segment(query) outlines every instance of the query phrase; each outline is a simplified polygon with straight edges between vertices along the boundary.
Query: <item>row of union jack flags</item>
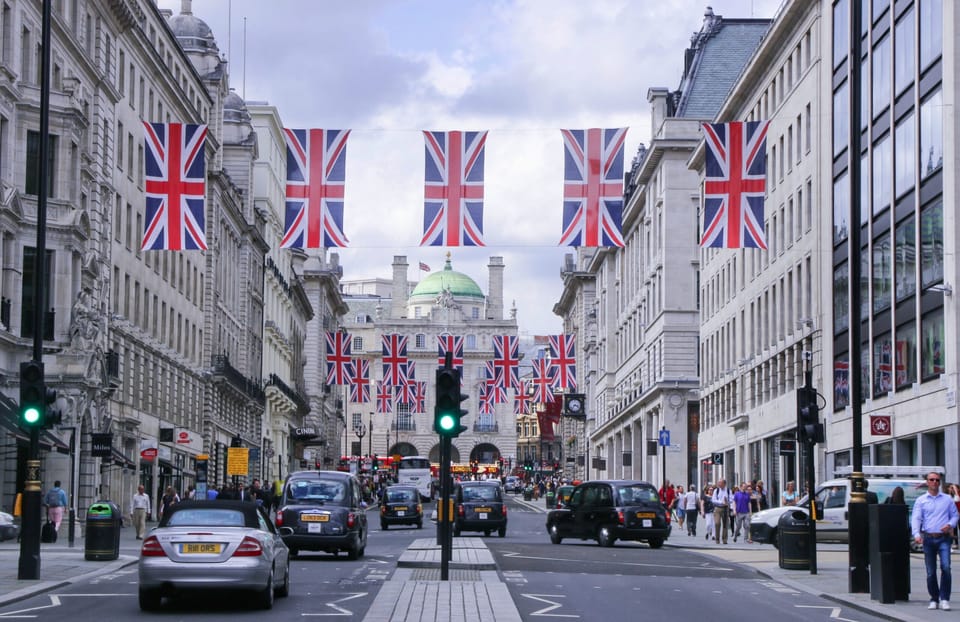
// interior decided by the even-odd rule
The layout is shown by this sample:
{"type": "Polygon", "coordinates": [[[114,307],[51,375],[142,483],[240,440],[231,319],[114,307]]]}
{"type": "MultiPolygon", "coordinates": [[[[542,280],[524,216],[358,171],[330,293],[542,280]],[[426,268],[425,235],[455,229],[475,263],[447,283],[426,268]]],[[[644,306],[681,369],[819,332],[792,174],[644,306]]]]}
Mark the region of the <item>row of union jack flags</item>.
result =
{"type": "MultiPolygon", "coordinates": [[[[494,405],[508,402],[508,391],[514,391],[514,413],[529,414],[531,403],[545,403],[554,401],[554,389],[576,390],[575,336],[571,334],[549,336],[550,356],[533,360],[533,372],[529,381],[521,381],[519,374],[520,362],[518,336],[493,336],[494,358],[485,362],[485,381],[479,384],[479,414],[492,414],[494,405]]],[[[383,334],[381,338],[381,353],[382,379],[376,382],[377,413],[391,413],[396,404],[409,404],[413,413],[423,413],[427,382],[415,379],[415,363],[407,356],[407,337],[399,334],[383,334]]],[[[371,401],[370,361],[352,355],[352,337],[348,332],[326,332],[326,384],[349,386],[351,403],[367,403],[371,401]]],[[[444,365],[447,353],[452,354],[452,363],[462,374],[464,357],[462,336],[438,335],[438,365],[444,365]]]]}
{"type": "MultiPolygon", "coordinates": [[[[706,147],[702,247],[767,249],[764,232],[767,121],[702,124],[706,147]]],[[[146,222],[142,250],[207,250],[204,226],[205,176],[204,145],[207,133],[206,125],[145,123],[146,222]]],[[[305,249],[349,246],[344,230],[344,207],[347,143],[351,130],[284,129],[287,151],[285,226],[280,248],[305,249]]],[[[575,247],[624,247],[622,232],[624,145],[627,128],[561,130],[564,148],[564,177],[562,227],[559,245],[575,247]]],[[[485,131],[425,131],[424,213],[421,246],[485,246],[483,222],[485,131]]]]}

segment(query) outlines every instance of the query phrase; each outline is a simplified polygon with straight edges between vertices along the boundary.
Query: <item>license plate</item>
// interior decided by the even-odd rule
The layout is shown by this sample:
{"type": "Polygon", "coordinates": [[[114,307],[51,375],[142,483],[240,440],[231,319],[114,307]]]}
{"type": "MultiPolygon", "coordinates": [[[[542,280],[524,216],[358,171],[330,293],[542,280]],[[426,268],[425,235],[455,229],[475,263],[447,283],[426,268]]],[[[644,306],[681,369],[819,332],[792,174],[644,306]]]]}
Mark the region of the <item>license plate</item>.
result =
{"type": "Polygon", "coordinates": [[[399,510],[396,512],[397,516],[401,517],[405,516],[405,513],[407,513],[403,510],[399,510]]]}
{"type": "Polygon", "coordinates": [[[641,519],[645,519],[647,518],[652,519],[656,517],[655,513],[651,512],[638,512],[636,516],[641,519]]]}
{"type": "Polygon", "coordinates": [[[488,507],[479,507],[475,509],[476,512],[481,513],[485,513],[492,512],[492,509],[488,507]]]}
{"type": "Polygon", "coordinates": [[[181,554],[219,554],[221,551],[221,543],[185,543],[181,545],[181,554]]]}
{"type": "Polygon", "coordinates": [[[408,510],[408,507],[404,506],[396,506],[394,509],[397,511],[404,511],[408,510]]]}
{"type": "Polygon", "coordinates": [[[300,518],[302,522],[329,522],[329,515],[325,514],[302,514],[300,518]]]}
{"type": "Polygon", "coordinates": [[[308,533],[322,533],[323,526],[319,523],[313,522],[315,523],[309,523],[307,526],[308,533]]]}
{"type": "Polygon", "coordinates": [[[485,512],[478,512],[478,518],[482,520],[487,519],[487,513],[485,512]]]}
{"type": "Polygon", "coordinates": [[[653,521],[649,519],[646,519],[642,520],[642,527],[648,528],[653,526],[652,525],[653,521]]]}

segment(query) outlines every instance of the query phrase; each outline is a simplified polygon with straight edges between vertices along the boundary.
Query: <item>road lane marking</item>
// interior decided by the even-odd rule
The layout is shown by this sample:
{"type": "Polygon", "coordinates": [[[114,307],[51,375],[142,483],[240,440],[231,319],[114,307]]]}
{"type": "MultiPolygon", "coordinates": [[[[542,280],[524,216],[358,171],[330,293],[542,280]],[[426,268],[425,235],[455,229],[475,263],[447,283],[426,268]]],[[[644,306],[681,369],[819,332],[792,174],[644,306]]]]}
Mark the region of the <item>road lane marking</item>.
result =
{"type": "Polygon", "coordinates": [[[555,561],[577,563],[591,563],[641,567],[668,568],[686,570],[692,570],[694,569],[733,572],[735,568],[731,568],[716,566],[708,566],[698,565],[694,566],[684,565],[668,565],[660,563],[620,562],[600,560],[574,560],[562,558],[543,557],[522,555],[515,552],[506,552],[502,554],[505,557],[516,559],[524,559],[544,561],[555,561]]]}
{"type": "Polygon", "coordinates": [[[335,610],[335,613],[301,613],[301,617],[328,616],[354,616],[353,612],[337,605],[337,603],[341,603],[367,595],[367,592],[363,592],[359,593],[352,593],[349,595],[331,602],[324,603],[325,605],[335,610]]]}
{"type": "Polygon", "coordinates": [[[555,617],[574,618],[581,618],[576,614],[556,614],[550,612],[563,606],[563,603],[550,600],[547,598],[565,598],[564,594],[520,594],[523,596],[549,605],[551,605],[530,613],[531,616],[555,617]]]}
{"type": "Polygon", "coordinates": [[[841,608],[838,607],[828,606],[800,605],[795,605],[795,607],[802,608],[831,609],[830,618],[836,620],[843,622],[857,622],[851,619],[840,617],[841,608]]]}

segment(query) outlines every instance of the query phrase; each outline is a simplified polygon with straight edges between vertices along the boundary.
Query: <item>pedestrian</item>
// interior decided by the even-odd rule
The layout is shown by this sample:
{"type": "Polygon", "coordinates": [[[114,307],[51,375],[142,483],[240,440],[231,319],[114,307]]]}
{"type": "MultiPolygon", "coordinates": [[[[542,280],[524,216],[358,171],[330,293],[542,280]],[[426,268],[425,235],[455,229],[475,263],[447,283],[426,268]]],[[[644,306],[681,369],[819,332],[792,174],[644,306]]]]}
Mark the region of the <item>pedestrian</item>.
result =
{"type": "Polygon", "coordinates": [[[191,484],[191,485],[188,486],[186,498],[189,500],[193,500],[195,497],[195,486],[191,484]]]}
{"type": "Polygon", "coordinates": [[[787,482],[786,489],[782,494],[781,505],[786,506],[795,506],[797,503],[797,494],[795,490],[795,482],[791,480],[787,482]]]}
{"type": "Polygon", "coordinates": [[[674,497],[673,511],[680,529],[683,529],[685,520],[685,512],[682,506],[683,500],[685,496],[684,488],[681,484],[677,486],[675,486],[674,497]]]}
{"type": "Polygon", "coordinates": [[[180,498],[173,487],[168,485],[163,496],[162,495],[159,511],[158,519],[162,518],[170,507],[179,502],[180,498]]]}
{"type": "Polygon", "coordinates": [[[751,542],[749,531],[750,527],[751,505],[751,486],[745,482],[741,482],[738,490],[734,495],[734,507],[736,515],[734,528],[733,541],[737,542],[738,538],[742,533],[745,540],[751,542]]]}
{"type": "Polygon", "coordinates": [[[664,506],[668,525],[671,521],[675,498],[675,491],[669,480],[665,480],[659,492],[661,501],[664,506]]]}
{"type": "Polygon", "coordinates": [[[769,508],[769,501],[763,480],[758,480],[754,487],[754,492],[757,502],[755,512],[763,511],[769,508]]]}
{"type": "Polygon", "coordinates": [[[714,508],[712,500],[713,487],[708,484],[704,489],[700,499],[700,514],[704,517],[706,534],[704,539],[708,540],[715,536],[715,531],[714,508]]]}
{"type": "Polygon", "coordinates": [[[685,523],[687,528],[687,532],[689,536],[696,536],[697,516],[699,512],[699,500],[695,484],[690,484],[688,488],[688,492],[684,495],[683,510],[686,515],[685,523]]]}
{"type": "Polygon", "coordinates": [[[206,498],[208,500],[216,500],[218,497],[218,490],[213,486],[211,485],[207,487],[206,498]]]}
{"type": "Polygon", "coordinates": [[[892,504],[905,505],[905,494],[903,488],[897,485],[891,492],[890,496],[883,502],[886,504],[892,504]]]}
{"type": "Polygon", "coordinates": [[[958,523],[958,511],[953,499],[939,490],[942,475],[938,472],[931,472],[926,475],[927,492],[916,500],[913,508],[911,522],[912,534],[916,543],[922,544],[927,578],[927,587],[930,598],[928,609],[938,609],[947,610],[951,608],[949,602],[952,581],[951,570],[951,547],[952,533],[958,523]],[[940,581],[938,586],[936,566],[938,556],[940,564],[940,581]]]}
{"type": "MultiPolygon", "coordinates": [[[[960,512],[960,488],[955,484],[952,483],[946,488],[949,495],[953,500],[959,512],[960,512]]],[[[953,534],[953,550],[957,550],[958,546],[958,535],[960,535],[957,528],[955,528],[953,534]]]]}
{"type": "Polygon", "coordinates": [[[145,532],[146,526],[146,520],[151,512],[151,501],[149,496],[145,492],[145,488],[142,484],[138,485],[137,492],[133,497],[131,503],[131,515],[136,534],[136,539],[141,540],[145,532]]]}
{"type": "Polygon", "coordinates": [[[62,489],[60,480],[56,480],[51,488],[47,492],[44,497],[44,504],[47,508],[47,518],[49,522],[53,523],[55,531],[58,533],[63,518],[64,510],[68,502],[66,493],[62,489]]]}
{"type": "Polygon", "coordinates": [[[714,538],[716,543],[720,543],[721,537],[724,544],[728,544],[728,535],[730,524],[729,508],[733,500],[732,496],[727,489],[725,479],[720,479],[711,497],[714,508],[715,536],[714,538]]]}

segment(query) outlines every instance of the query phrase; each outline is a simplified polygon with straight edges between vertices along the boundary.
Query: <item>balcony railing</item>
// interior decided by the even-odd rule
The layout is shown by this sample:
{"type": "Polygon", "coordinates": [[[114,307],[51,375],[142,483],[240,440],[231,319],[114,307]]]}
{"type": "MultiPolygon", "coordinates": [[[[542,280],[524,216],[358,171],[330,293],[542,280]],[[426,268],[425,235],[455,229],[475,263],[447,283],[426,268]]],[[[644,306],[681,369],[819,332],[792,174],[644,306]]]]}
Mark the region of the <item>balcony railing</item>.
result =
{"type": "Polygon", "coordinates": [[[391,422],[391,429],[398,431],[416,431],[415,421],[409,421],[391,422]]]}
{"type": "Polygon", "coordinates": [[[298,409],[304,413],[309,412],[310,408],[305,398],[299,393],[290,387],[281,379],[275,374],[270,373],[268,381],[268,384],[276,387],[297,405],[298,409]]]}
{"type": "Polygon", "coordinates": [[[261,405],[265,403],[265,395],[260,385],[259,381],[247,378],[230,364],[228,355],[214,355],[212,360],[214,373],[222,376],[235,388],[257,402],[261,405]]]}
{"type": "Polygon", "coordinates": [[[473,431],[479,433],[499,433],[499,428],[498,423],[475,423],[473,427],[473,431]]]}

